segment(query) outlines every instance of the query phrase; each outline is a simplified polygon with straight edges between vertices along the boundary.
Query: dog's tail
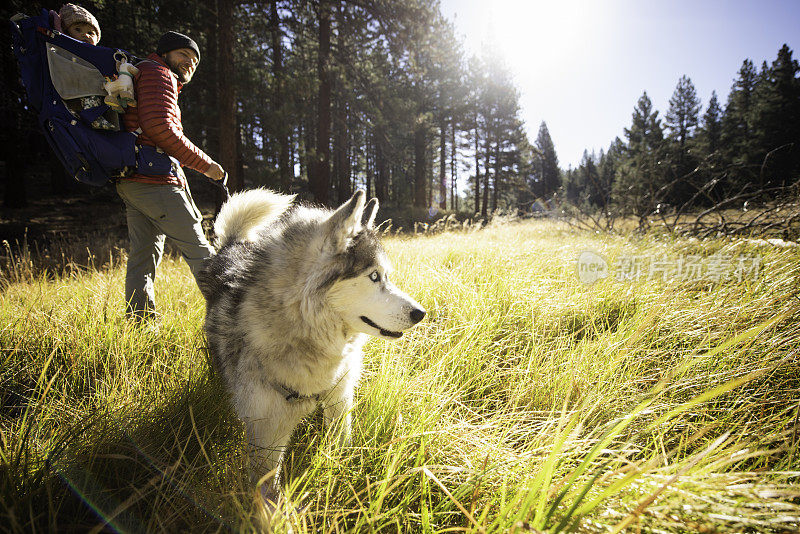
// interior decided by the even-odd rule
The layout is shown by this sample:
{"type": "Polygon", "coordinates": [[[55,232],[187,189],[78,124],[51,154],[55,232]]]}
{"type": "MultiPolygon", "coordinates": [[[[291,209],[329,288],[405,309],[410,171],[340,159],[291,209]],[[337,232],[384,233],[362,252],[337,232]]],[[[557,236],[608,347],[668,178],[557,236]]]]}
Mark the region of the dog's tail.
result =
{"type": "Polygon", "coordinates": [[[222,207],[216,219],[214,226],[216,237],[216,245],[218,249],[229,243],[241,241],[253,241],[259,230],[276,220],[283,212],[287,210],[294,199],[296,195],[284,195],[262,188],[257,188],[233,194],[222,207]]]}

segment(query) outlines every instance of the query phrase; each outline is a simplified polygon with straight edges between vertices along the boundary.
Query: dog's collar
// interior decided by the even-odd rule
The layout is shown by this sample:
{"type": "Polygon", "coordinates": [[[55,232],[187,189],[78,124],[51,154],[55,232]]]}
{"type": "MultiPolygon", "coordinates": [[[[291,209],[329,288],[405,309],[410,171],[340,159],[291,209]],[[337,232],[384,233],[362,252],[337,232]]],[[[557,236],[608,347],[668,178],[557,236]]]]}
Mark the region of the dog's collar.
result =
{"type": "Polygon", "coordinates": [[[309,395],[302,395],[298,392],[278,382],[271,382],[272,387],[282,395],[287,402],[298,402],[306,400],[312,400],[319,402],[322,397],[322,393],[320,393],[309,395]]]}

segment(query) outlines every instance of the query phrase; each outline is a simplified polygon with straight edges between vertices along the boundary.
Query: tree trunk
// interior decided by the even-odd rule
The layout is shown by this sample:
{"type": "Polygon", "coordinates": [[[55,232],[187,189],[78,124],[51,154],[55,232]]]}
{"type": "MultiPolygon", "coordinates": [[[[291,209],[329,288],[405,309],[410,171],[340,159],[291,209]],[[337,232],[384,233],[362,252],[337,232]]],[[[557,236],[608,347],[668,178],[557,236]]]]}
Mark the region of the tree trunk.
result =
{"type": "Polygon", "coordinates": [[[299,142],[298,129],[293,127],[290,131],[288,139],[289,151],[290,184],[286,192],[290,192],[295,178],[295,169],[298,163],[297,156],[297,146],[299,142]]]}
{"type": "Polygon", "coordinates": [[[375,130],[375,166],[376,172],[375,195],[380,204],[388,200],[388,172],[386,159],[385,140],[385,131],[382,125],[378,125],[375,130]]]}
{"type": "MultiPolygon", "coordinates": [[[[208,52],[203,56],[204,67],[203,80],[206,84],[204,94],[207,100],[205,104],[210,113],[206,118],[205,137],[207,145],[221,161],[220,127],[219,99],[220,95],[219,84],[219,71],[218,41],[219,29],[217,21],[208,34],[207,43],[208,52]]],[[[218,213],[224,201],[222,190],[215,187],[213,196],[215,208],[214,213],[218,213]]],[[[211,7],[218,7],[216,3],[211,7]]]]}
{"type": "Polygon", "coordinates": [[[218,51],[219,67],[218,88],[220,151],[220,163],[229,175],[228,185],[231,190],[235,191],[243,189],[243,183],[238,164],[237,151],[236,98],[234,79],[234,51],[232,45],[235,41],[233,27],[233,14],[234,0],[218,0],[218,51]]]}
{"type": "Polygon", "coordinates": [[[426,188],[427,194],[425,206],[430,209],[435,206],[433,199],[433,192],[438,190],[437,180],[434,174],[433,166],[434,160],[434,153],[433,146],[428,146],[427,141],[426,142],[426,156],[425,160],[426,164],[425,170],[426,182],[426,188]]]}
{"type": "Polygon", "coordinates": [[[475,180],[474,203],[474,213],[477,215],[480,211],[480,184],[481,186],[480,177],[480,156],[479,135],[479,131],[476,125],[474,138],[475,144],[474,148],[475,162],[475,180]]]}
{"type": "Polygon", "coordinates": [[[495,166],[494,179],[494,186],[492,198],[492,213],[496,212],[498,208],[499,197],[501,190],[501,169],[502,165],[500,155],[500,144],[498,141],[495,146],[495,151],[494,162],[495,166]]]}
{"type": "Polygon", "coordinates": [[[451,194],[451,208],[454,212],[458,211],[457,177],[457,156],[456,133],[456,124],[454,119],[451,123],[452,126],[451,131],[451,162],[450,166],[451,172],[451,182],[450,186],[451,194]]]}
{"type": "Polygon", "coordinates": [[[349,170],[347,162],[347,152],[348,148],[347,137],[347,117],[344,103],[340,102],[337,106],[336,113],[336,119],[334,125],[334,149],[333,158],[337,197],[338,205],[345,202],[351,197],[351,192],[349,170]]]}
{"type": "Polygon", "coordinates": [[[427,165],[426,160],[426,136],[425,127],[421,120],[419,120],[414,132],[414,206],[423,208],[426,207],[426,169],[427,165]]]}
{"type": "MultiPolygon", "coordinates": [[[[344,171],[346,184],[345,185],[351,196],[355,183],[355,177],[358,174],[357,161],[354,165],[354,146],[357,141],[349,132],[353,132],[357,129],[353,126],[346,122],[345,141],[345,150],[344,171]]],[[[346,113],[346,119],[348,122],[350,118],[349,113],[346,113]]]]}
{"type": "Polygon", "coordinates": [[[271,166],[271,160],[274,159],[272,151],[272,144],[270,141],[270,122],[266,114],[260,115],[261,153],[265,167],[271,166]]]}
{"type": "Polygon", "coordinates": [[[491,142],[487,136],[486,143],[486,147],[484,167],[485,172],[482,205],[481,214],[483,217],[487,217],[488,211],[490,171],[491,165],[490,166],[491,142]]]}
{"type": "MultiPolygon", "coordinates": [[[[374,196],[372,192],[373,174],[374,171],[373,166],[373,150],[370,149],[367,139],[369,139],[369,133],[365,131],[364,134],[364,144],[366,148],[364,155],[365,164],[366,190],[367,197],[370,198],[374,196]]],[[[373,148],[374,146],[374,137],[372,141],[373,148]]]]}
{"type": "Polygon", "coordinates": [[[319,85],[318,100],[318,119],[316,155],[312,172],[309,178],[309,188],[314,200],[324,205],[329,203],[330,176],[331,172],[330,165],[331,85],[329,64],[329,59],[331,44],[331,14],[329,0],[320,0],[319,7],[319,31],[318,70],[319,85]]]}
{"type": "Polygon", "coordinates": [[[273,69],[273,115],[276,119],[274,123],[276,139],[278,146],[278,165],[279,175],[278,186],[283,191],[289,191],[291,186],[290,147],[288,128],[288,122],[283,104],[284,90],[283,54],[282,46],[280,20],[277,7],[277,0],[271,0],[271,7],[270,18],[272,33],[273,69]]]}
{"type": "Polygon", "coordinates": [[[447,122],[443,117],[440,124],[440,154],[439,199],[439,208],[446,211],[447,201],[447,194],[448,190],[446,172],[446,130],[447,122]]]}
{"type": "Polygon", "coordinates": [[[313,181],[313,177],[317,171],[316,164],[316,145],[317,123],[313,114],[307,114],[305,118],[305,148],[304,157],[306,164],[306,177],[308,184],[308,189],[310,193],[313,181]]]}
{"type": "Polygon", "coordinates": [[[243,158],[244,150],[242,128],[238,115],[237,114],[235,122],[236,160],[237,174],[242,185],[242,190],[244,187],[244,156],[243,158]]]}
{"type": "Polygon", "coordinates": [[[307,131],[303,119],[300,119],[296,135],[295,145],[296,147],[296,164],[298,167],[298,176],[297,174],[298,181],[304,178],[307,180],[307,155],[309,148],[306,142],[307,137],[306,133],[307,131]]]}

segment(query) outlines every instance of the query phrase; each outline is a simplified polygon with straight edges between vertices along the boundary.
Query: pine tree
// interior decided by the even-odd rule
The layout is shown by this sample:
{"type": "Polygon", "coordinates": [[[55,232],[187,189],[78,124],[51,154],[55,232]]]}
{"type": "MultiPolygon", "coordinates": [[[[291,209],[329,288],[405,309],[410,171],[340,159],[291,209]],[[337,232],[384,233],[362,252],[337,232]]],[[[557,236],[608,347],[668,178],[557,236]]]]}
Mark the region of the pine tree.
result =
{"type": "Polygon", "coordinates": [[[633,113],[631,127],[624,130],[628,140],[624,159],[618,171],[613,188],[613,200],[620,208],[623,214],[632,214],[641,218],[649,214],[660,200],[657,195],[664,183],[664,174],[660,165],[663,151],[663,132],[658,112],[652,108],[652,103],[645,91],[638,101],[633,113]]]}
{"type": "Polygon", "coordinates": [[[589,151],[584,151],[581,163],[578,169],[579,178],[578,181],[581,185],[583,190],[579,204],[583,205],[584,207],[593,209],[600,206],[604,195],[600,178],[600,174],[597,166],[598,158],[593,152],[590,156],[589,151]]]}
{"type": "Polygon", "coordinates": [[[721,168],[722,156],[722,144],[721,140],[722,130],[723,112],[720,106],[716,91],[712,91],[708,106],[703,115],[695,136],[691,144],[690,153],[696,165],[696,170],[692,179],[694,186],[692,192],[693,203],[707,205],[712,197],[719,201],[724,189],[722,185],[709,185],[709,183],[725,171],[721,168]],[[699,195],[697,189],[702,189],[706,192],[699,195]]]}
{"type": "Polygon", "coordinates": [[[775,139],[770,150],[782,151],[775,154],[777,160],[771,165],[779,185],[788,185],[797,179],[800,168],[800,77],[800,67],[797,60],[792,58],[792,51],[785,43],[779,51],[776,59],[771,66],[774,77],[774,90],[776,97],[779,120],[775,122],[775,139]],[[787,150],[781,148],[786,146],[787,150]]]}
{"type": "Polygon", "coordinates": [[[579,177],[578,170],[569,166],[562,176],[562,185],[561,189],[564,199],[569,203],[576,206],[580,203],[580,198],[582,190],[582,184],[579,183],[579,177]]]}
{"type": "Polygon", "coordinates": [[[619,137],[616,137],[609,147],[608,151],[601,155],[599,165],[599,179],[600,183],[599,192],[599,196],[596,201],[596,205],[607,215],[610,211],[611,197],[613,184],[617,175],[617,171],[622,162],[625,155],[625,145],[619,137]]]}
{"type": "Polygon", "coordinates": [[[752,61],[748,59],[743,62],[738,78],[735,80],[728,98],[723,125],[723,140],[728,144],[743,145],[750,135],[752,130],[750,122],[751,118],[752,98],[758,75],[752,61]]]}
{"type": "Polygon", "coordinates": [[[763,65],[753,92],[753,102],[751,112],[752,131],[754,154],[761,163],[757,178],[759,187],[785,185],[791,182],[798,169],[800,130],[798,123],[800,119],[800,80],[796,77],[800,71],[797,61],[792,58],[792,52],[787,45],[783,45],[771,66],[763,65]]]}
{"type": "Polygon", "coordinates": [[[677,141],[681,150],[685,148],[687,139],[693,135],[698,123],[698,115],[700,108],[700,100],[697,96],[695,88],[690,78],[684,75],[680,79],[672,96],[669,101],[669,107],[665,117],[665,126],[670,132],[670,137],[677,141]]]}
{"type": "Polygon", "coordinates": [[[708,106],[703,116],[698,137],[698,144],[702,156],[706,157],[716,152],[720,146],[722,127],[722,111],[715,91],[712,91],[708,106]]]}
{"type": "Polygon", "coordinates": [[[680,79],[669,102],[669,106],[665,119],[665,125],[669,132],[669,144],[667,156],[662,167],[668,187],[664,192],[664,199],[669,203],[676,205],[682,204],[695,193],[696,187],[691,180],[692,175],[691,171],[695,168],[696,159],[689,151],[687,143],[694,135],[698,122],[698,115],[700,108],[700,101],[696,94],[695,87],[689,78],[684,75],[680,79]]]}
{"type": "Polygon", "coordinates": [[[725,148],[724,161],[730,167],[725,186],[726,193],[734,192],[752,181],[755,175],[754,169],[756,156],[753,144],[752,105],[753,95],[758,75],[752,61],[748,58],[743,63],[729,94],[722,125],[722,144],[725,148]]]}
{"type": "Polygon", "coordinates": [[[561,183],[560,172],[557,155],[548,129],[546,123],[542,120],[538,133],[535,145],[538,152],[538,177],[540,186],[537,195],[544,198],[551,196],[559,187],[561,183]]]}

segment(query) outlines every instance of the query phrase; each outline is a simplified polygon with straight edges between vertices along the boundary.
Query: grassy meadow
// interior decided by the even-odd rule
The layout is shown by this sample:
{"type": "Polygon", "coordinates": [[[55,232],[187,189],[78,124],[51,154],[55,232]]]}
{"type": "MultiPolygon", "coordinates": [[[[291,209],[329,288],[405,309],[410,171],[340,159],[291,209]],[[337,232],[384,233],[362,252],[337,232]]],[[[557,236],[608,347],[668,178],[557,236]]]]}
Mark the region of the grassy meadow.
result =
{"type": "Polygon", "coordinates": [[[123,313],[124,262],[119,258],[100,268],[27,275],[25,257],[4,264],[0,308],[0,529],[8,531],[153,532],[207,531],[382,532],[792,532],[800,529],[800,451],[797,446],[800,400],[800,249],[738,239],[701,240],[581,233],[554,221],[496,223],[482,230],[387,238],[384,243],[396,267],[395,280],[429,310],[425,320],[395,343],[372,339],[366,346],[364,375],[355,400],[353,444],[338,450],[324,434],[318,413],[295,436],[286,469],[286,501],[274,517],[263,508],[246,474],[244,431],[210,367],[202,331],[204,303],[184,262],[166,257],[155,284],[161,320],[144,329],[126,322],[123,313]],[[759,272],[718,281],[664,276],[580,283],[576,272],[577,256],[591,249],[613,264],[620,257],[709,259],[714,255],[759,257],[759,272]]]}

